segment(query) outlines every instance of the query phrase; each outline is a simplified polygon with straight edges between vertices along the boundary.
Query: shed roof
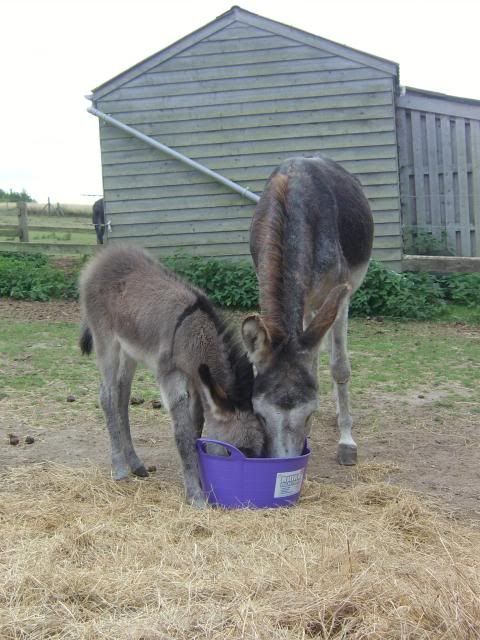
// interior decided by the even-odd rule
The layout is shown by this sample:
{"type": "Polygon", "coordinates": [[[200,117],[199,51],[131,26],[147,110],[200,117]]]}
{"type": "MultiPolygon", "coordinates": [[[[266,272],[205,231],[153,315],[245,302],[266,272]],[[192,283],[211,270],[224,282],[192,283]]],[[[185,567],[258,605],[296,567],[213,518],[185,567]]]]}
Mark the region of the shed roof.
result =
{"type": "Polygon", "coordinates": [[[347,46],[281,23],[245,10],[237,6],[233,6],[232,8],[212,21],[169,46],[142,61],[95,88],[92,96],[94,100],[100,98],[146,72],[153,67],[171,58],[216,32],[220,31],[234,22],[238,22],[259,28],[290,39],[346,58],[386,72],[398,79],[399,71],[398,64],[389,60],[360,51],[347,46]]]}
{"type": "Polygon", "coordinates": [[[406,94],[411,95],[415,95],[429,97],[437,99],[445,100],[451,102],[458,102],[464,104],[468,104],[480,106],[480,100],[476,99],[457,96],[417,88],[407,86],[404,88],[406,94]]]}
{"type": "Polygon", "coordinates": [[[402,87],[401,93],[397,98],[397,106],[401,108],[432,112],[457,117],[471,118],[480,120],[480,100],[455,96],[411,87],[402,87]]]}

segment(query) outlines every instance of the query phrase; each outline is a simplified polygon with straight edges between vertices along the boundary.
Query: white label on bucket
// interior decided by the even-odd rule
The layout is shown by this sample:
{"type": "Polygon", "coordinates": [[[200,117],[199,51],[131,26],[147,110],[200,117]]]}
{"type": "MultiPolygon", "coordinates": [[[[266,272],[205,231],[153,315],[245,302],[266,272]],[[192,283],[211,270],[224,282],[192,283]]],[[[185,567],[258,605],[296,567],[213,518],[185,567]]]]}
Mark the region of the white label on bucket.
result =
{"type": "Polygon", "coordinates": [[[279,498],[293,495],[299,492],[301,488],[304,474],[304,469],[300,469],[294,471],[277,473],[274,495],[274,498],[279,498]]]}

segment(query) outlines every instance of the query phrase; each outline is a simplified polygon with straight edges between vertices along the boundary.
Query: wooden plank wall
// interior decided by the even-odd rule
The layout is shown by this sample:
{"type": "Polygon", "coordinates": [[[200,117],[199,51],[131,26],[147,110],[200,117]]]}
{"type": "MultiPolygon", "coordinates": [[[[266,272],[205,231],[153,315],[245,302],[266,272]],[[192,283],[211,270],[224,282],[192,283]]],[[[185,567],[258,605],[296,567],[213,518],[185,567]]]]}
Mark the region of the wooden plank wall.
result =
{"type": "MultiPolygon", "coordinates": [[[[260,194],[270,173],[285,157],[324,154],[336,160],[360,178],[373,209],[376,222],[375,257],[399,269],[401,257],[400,215],[393,76],[389,73],[237,21],[96,100],[97,108],[260,194]]],[[[253,205],[208,178],[186,167],[111,126],[100,123],[106,216],[112,220],[112,241],[126,239],[164,255],[182,250],[191,254],[207,256],[249,257],[248,234],[253,205]]]]}
{"type": "Polygon", "coordinates": [[[447,241],[449,249],[457,256],[480,256],[480,107],[439,98],[422,95],[408,95],[398,99],[397,119],[399,152],[402,223],[407,230],[415,229],[430,233],[438,239],[447,241]]]}

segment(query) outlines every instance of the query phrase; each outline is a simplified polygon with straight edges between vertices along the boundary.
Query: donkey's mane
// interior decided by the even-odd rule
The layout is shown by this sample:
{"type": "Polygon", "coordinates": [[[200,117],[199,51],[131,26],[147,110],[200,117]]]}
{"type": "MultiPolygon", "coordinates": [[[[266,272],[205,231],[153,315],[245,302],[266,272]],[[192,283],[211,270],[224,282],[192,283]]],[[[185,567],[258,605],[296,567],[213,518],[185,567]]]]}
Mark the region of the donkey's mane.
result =
{"type": "Polygon", "coordinates": [[[274,343],[278,343],[285,337],[286,333],[284,325],[285,311],[283,307],[283,302],[285,298],[285,286],[283,270],[283,257],[285,215],[288,181],[288,175],[277,174],[271,180],[268,195],[267,209],[259,224],[261,228],[261,236],[263,240],[262,267],[259,271],[260,275],[261,307],[264,311],[264,319],[274,343]]]}

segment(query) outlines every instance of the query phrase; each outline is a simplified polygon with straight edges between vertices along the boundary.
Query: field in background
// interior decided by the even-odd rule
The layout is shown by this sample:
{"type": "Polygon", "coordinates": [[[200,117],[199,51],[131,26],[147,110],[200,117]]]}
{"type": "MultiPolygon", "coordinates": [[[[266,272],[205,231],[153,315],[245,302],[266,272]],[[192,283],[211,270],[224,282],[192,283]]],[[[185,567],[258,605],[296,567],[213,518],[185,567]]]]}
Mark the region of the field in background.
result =
{"type": "Polygon", "coordinates": [[[94,228],[92,224],[92,208],[88,205],[65,204],[48,206],[47,204],[28,203],[27,210],[30,246],[26,247],[24,242],[20,243],[19,234],[17,230],[19,222],[17,203],[0,203],[0,251],[11,251],[19,249],[33,251],[49,252],[67,254],[90,253],[97,243],[94,228]]]}

